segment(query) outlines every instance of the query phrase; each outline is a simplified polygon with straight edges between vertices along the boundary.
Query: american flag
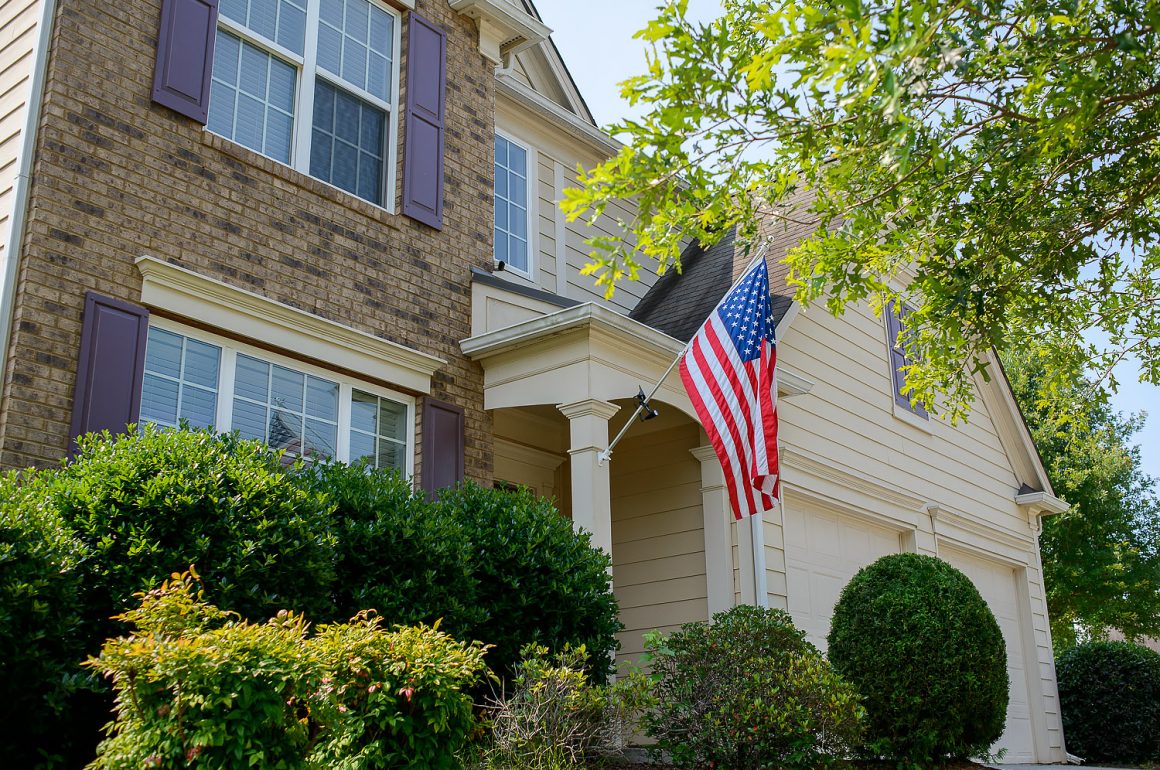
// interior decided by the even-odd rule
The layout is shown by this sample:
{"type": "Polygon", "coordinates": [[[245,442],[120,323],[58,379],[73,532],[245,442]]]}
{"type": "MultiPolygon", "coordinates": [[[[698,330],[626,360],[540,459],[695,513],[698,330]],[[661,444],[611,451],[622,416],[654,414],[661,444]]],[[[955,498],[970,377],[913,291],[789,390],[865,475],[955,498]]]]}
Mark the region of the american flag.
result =
{"type": "Polygon", "coordinates": [[[737,519],[773,508],[779,495],[775,369],[776,353],[767,267],[762,257],[726,295],[692,339],[680,363],[680,376],[722,465],[734,515],[737,519]]]}

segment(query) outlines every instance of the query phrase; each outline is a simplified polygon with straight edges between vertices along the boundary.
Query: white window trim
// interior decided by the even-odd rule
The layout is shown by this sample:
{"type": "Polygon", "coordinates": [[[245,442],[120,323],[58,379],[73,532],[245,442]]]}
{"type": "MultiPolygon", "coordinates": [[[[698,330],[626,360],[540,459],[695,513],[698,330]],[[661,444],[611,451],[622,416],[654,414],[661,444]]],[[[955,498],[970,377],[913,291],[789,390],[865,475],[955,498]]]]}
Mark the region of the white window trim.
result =
{"type": "Polygon", "coordinates": [[[406,418],[405,475],[410,479],[414,474],[415,431],[416,423],[416,399],[412,396],[363,381],[276,353],[170,320],[154,316],[149,319],[150,326],[219,347],[221,351],[217,389],[217,400],[214,430],[232,430],[232,416],[237,355],[242,354],[337,383],[339,388],[337,443],[334,459],[349,463],[351,427],[350,423],[352,391],[356,389],[402,404],[407,410],[406,418]]]}
{"type": "MultiPolygon", "coordinates": [[[[391,4],[377,0],[366,0],[391,15],[394,21],[392,41],[393,51],[390,79],[392,99],[388,102],[322,69],[317,63],[317,44],[320,19],[320,0],[307,0],[306,33],[304,40],[304,55],[298,55],[222,14],[218,16],[218,27],[294,66],[298,71],[294,108],[294,123],[290,153],[291,162],[286,164],[255,149],[247,148],[281,165],[285,165],[345,195],[350,195],[393,214],[397,213],[396,206],[398,146],[400,75],[402,15],[391,4]],[[376,204],[354,193],[310,174],[310,145],[313,122],[315,87],[306,88],[307,73],[313,79],[320,77],[332,85],[369,103],[387,113],[383,166],[384,186],[382,204],[376,204]]],[[[237,144],[234,140],[222,136],[225,140],[237,144]]],[[[212,134],[207,125],[204,130],[212,134]]]]}
{"type": "Polygon", "coordinates": [[[150,256],[135,259],[142,276],[141,302],[147,306],[165,309],[183,318],[211,320],[216,328],[284,350],[292,351],[337,368],[362,373],[370,378],[421,393],[430,393],[432,374],[447,363],[444,359],[386,340],[363,331],[328,320],[150,256]]]}
{"type": "Polygon", "coordinates": [[[896,378],[898,374],[893,367],[893,357],[894,341],[891,337],[889,320],[886,314],[893,311],[888,305],[884,310],[882,320],[886,345],[885,363],[886,363],[892,412],[895,418],[927,433],[933,433],[934,429],[928,412],[926,416],[920,415],[911,408],[904,407],[898,403],[896,378]]]}
{"type": "MultiPolygon", "coordinates": [[[[510,262],[506,262],[505,271],[535,282],[537,269],[538,243],[538,166],[539,160],[537,150],[527,142],[498,127],[494,130],[496,135],[524,150],[526,154],[527,212],[528,217],[527,228],[528,270],[526,271],[513,267],[510,262]]],[[[493,225],[493,264],[499,265],[494,254],[494,222],[493,225]]],[[[495,193],[494,170],[494,160],[493,159],[493,200],[495,193]]]]}

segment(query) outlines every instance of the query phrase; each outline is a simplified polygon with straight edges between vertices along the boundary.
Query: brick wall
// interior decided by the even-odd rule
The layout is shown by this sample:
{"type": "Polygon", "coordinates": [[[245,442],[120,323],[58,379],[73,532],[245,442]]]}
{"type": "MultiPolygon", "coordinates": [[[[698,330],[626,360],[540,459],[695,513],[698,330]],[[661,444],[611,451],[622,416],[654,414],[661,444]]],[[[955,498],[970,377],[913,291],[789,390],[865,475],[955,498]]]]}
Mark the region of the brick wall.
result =
{"type": "Polygon", "coordinates": [[[66,454],[85,290],[138,302],[141,278],[132,260],[145,253],[315,314],[448,360],[433,380],[433,396],[466,407],[466,476],[487,482],[491,476],[491,420],[482,408],[482,370],[460,353],[458,342],[470,334],[469,267],[491,265],[491,182],[494,93],[492,68],[479,54],[474,23],[450,10],[445,0],[418,0],[418,11],[448,31],[444,230],[437,231],[369,204],[204,131],[202,127],[150,101],[161,0],[131,0],[115,4],[59,0],[22,258],[0,411],[0,467],[53,464],[66,454]]]}

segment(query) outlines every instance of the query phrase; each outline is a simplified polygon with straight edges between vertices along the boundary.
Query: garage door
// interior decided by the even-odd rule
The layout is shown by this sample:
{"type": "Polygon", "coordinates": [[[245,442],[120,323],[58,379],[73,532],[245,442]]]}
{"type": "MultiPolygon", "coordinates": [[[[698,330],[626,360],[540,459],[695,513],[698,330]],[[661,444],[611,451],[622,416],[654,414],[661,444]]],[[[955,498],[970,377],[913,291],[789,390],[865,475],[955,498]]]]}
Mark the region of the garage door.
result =
{"type": "Polygon", "coordinates": [[[859,569],[885,555],[900,552],[899,532],[828,511],[790,504],[786,506],[785,521],[785,547],[788,608],[795,624],[806,632],[810,641],[824,651],[834,607],[843,588],[859,569]]]}
{"type": "Polygon", "coordinates": [[[1014,570],[1007,566],[959,553],[944,551],[940,555],[966,574],[979,590],[994,614],[1002,631],[1007,650],[1007,661],[1010,684],[1007,718],[1004,734],[993,749],[1004,748],[1008,751],[1002,760],[1006,763],[1035,762],[1023,642],[1023,625],[1019,611],[1018,590],[1014,570]]]}

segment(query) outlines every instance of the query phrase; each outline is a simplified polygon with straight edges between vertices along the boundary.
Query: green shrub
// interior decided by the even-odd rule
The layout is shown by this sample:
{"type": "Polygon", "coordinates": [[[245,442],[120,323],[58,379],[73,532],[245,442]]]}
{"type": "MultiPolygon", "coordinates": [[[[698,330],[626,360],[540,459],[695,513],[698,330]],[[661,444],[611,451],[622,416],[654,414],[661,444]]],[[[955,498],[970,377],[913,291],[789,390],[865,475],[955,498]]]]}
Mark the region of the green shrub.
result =
{"type": "Polygon", "coordinates": [[[977,589],[964,574],[938,558],[916,554],[897,554],[884,557],[858,572],[843,591],[834,611],[828,642],[832,665],[862,694],[867,714],[867,743],[869,754],[921,764],[934,764],[946,757],[961,758],[985,754],[1003,732],[1008,698],[1008,681],[1005,644],[999,626],[977,589]]]}
{"type": "Polygon", "coordinates": [[[61,747],[60,722],[68,722],[68,696],[82,656],[77,568],[84,550],[55,512],[27,499],[18,474],[0,477],[0,756],[11,767],[31,767],[48,758],[39,754],[42,747],[52,746],[54,755],[61,747]]]}
{"type": "Polygon", "coordinates": [[[312,495],[324,496],[333,508],[330,526],[334,536],[336,578],[332,595],[334,607],[327,620],[346,621],[362,610],[373,609],[389,624],[430,624],[441,618],[444,631],[464,639],[486,615],[476,600],[470,548],[461,518],[449,509],[432,506],[399,474],[333,462],[303,467],[298,478],[312,495]]]}
{"type": "Polygon", "coordinates": [[[250,767],[259,770],[333,770],[420,768],[447,770],[456,767],[454,755],[473,724],[470,700],[462,691],[483,670],[481,647],[464,645],[431,627],[382,631],[379,618],[360,617],[351,623],[324,626],[312,637],[302,616],[284,611],[262,625],[250,623],[206,603],[194,583],[196,576],[186,573],[143,595],[141,606],[120,616],[137,627],[131,636],[108,640],[99,658],[90,659],[89,664],[114,680],[117,714],[109,738],[101,744],[93,770],[194,767],[216,770],[250,767]]]}
{"type": "Polygon", "coordinates": [[[512,675],[525,645],[535,642],[555,651],[583,645],[589,651],[588,670],[595,682],[605,682],[612,669],[611,653],[616,647],[615,633],[620,629],[616,602],[611,590],[610,563],[608,556],[591,545],[589,534],[576,535],[569,521],[560,516],[549,501],[538,499],[525,489],[517,492],[487,489],[471,483],[443,492],[434,508],[462,523],[469,550],[467,557],[476,586],[473,600],[485,615],[463,633],[495,647],[488,654],[490,668],[506,679],[512,675]]]}
{"type": "Polygon", "coordinates": [[[647,733],[657,740],[657,750],[669,753],[675,765],[693,768],[821,768],[842,761],[859,739],[863,714],[853,687],[841,680],[784,611],[740,606],[714,616],[712,625],[701,623],[688,624],[667,637],[653,634],[646,638],[657,706],[644,720],[647,733]]]}
{"type": "Polygon", "coordinates": [[[1100,641],[1080,645],[1063,653],[1057,661],[1057,677],[1065,738],[1069,751],[1091,762],[1142,763],[1160,760],[1160,653],[1142,646],[1125,642],[1100,641]]]}
{"type": "Polygon", "coordinates": [[[523,650],[523,658],[516,667],[509,689],[491,702],[488,708],[491,724],[491,735],[480,764],[490,770],[568,770],[581,767],[585,758],[607,735],[605,716],[608,705],[607,690],[591,683],[586,672],[587,654],[585,649],[568,647],[552,656],[544,646],[530,645],[523,650]]]}
{"type": "Polygon", "coordinates": [[[290,482],[277,454],[257,442],[205,431],[172,431],[146,426],[139,432],[118,436],[90,435],[78,439],[79,455],[67,465],[26,479],[26,500],[58,512],[86,547],[85,584],[85,622],[95,641],[89,652],[118,629],[108,618],[133,606],[133,594],[156,586],[169,575],[195,563],[209,586],[213,603],[252,619],[265,619],[284,607],[321,616],[329,610],[333,567],[333,541],[327,530],[327,509],[322,501],[290,482]]]}

